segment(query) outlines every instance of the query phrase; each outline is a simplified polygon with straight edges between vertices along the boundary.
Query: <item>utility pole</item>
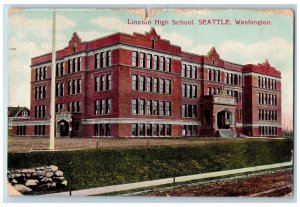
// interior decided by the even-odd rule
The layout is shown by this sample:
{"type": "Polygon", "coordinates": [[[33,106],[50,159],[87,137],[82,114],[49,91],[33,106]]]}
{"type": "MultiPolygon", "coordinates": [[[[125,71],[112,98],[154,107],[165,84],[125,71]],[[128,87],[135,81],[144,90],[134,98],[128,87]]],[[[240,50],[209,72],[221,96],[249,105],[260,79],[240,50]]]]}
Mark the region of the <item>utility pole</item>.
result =
{"type": "Polygon", "coordinates": [[[56,59],[55,43],[56,39],[56,11],[53,11],[53,16],[52,35],[52,57],[51,76],[51,88],[50,107],[50,141],[49,150],[54,150],[55,146],[55,103],[55,77],[56,59]]]}

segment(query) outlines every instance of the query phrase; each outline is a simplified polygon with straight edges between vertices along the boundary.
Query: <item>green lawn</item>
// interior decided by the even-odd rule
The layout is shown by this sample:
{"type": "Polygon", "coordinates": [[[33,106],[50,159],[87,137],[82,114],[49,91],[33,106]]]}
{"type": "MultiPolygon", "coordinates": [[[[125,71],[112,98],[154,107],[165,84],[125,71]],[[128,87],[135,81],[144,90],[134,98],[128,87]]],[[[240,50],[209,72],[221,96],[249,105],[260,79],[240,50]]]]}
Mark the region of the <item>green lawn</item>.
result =
{"type": "Polygon", "coordinates": [[[64,172],[65,176],[68,181],[68,187],[61,189],[64,191],[72,189],[73,190],[104,186],[118,184],[135,182],[178,176],[232,169],[260,165],[284,162],[291,160],[291,151],[293,144],[290,138],[285,140],[270,140],[263,142],[256,140],[250,142],[213,144],[182,146],[176,146],[146,147],[140,148],[136,147],[128,148],[104,149],[97,149],[70,151],[50,152],[8,153],[8,169],[14,169],[27,168],[53,164],[58,166],[64,172]]]}

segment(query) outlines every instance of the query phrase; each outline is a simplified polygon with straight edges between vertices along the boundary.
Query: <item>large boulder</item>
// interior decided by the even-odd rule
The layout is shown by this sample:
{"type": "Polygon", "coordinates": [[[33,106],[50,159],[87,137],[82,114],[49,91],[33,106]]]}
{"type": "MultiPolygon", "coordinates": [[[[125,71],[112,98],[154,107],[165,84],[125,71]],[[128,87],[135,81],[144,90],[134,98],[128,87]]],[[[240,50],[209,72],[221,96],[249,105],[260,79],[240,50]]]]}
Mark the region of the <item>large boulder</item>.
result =
{"type": "Polygon", "coordinates": [[[47,186],[50,188],[53,188],[57,186],[56,182],[50,182],[48,184],[47,182],[47,186]]]}
{"type": "Polygon", "coordinates": [[[55,174],[52,172],[46,172],[46,177],[48,177],[48,178],[53,176],[55,174]]]}
{"type": "Polygon", "coordinates": [[[55,175],[58,177],[62,177],[63,176],[63,172],[58,170],[58,171],[55,172],[55,175]]]}
{"type": "Polygon", "coordinates": [[[14,173],[14,178],[17,178],[21,177],[21,174],[17,173],[15,175],[14,173]]]}
{"type": "Polygon", "coordinates": [[[20,174],[21,172],[22,171],[18,169],[14,171],[15,173],[20,174]]]}
{"type": "Polygon", "coordinates": [[[39,170],[36,172],[38,176],[45,176],[46,174],[46,172],[41,170],[39,170]]]}
{"type": "Polygon", "coordinates": [[[52,179],[50,178],[45,177],[41,179],[41,182],[45,183],[46,182],[52,182],[52,179]]]}
{"type": "Polygon", "coordinates": [[[17,189],[15,190],[19,191],[21,193],[31,192],[32,190],[32,189],[21,184],[17,184],[13,186],[17,189]]]}
{"type": "Polygon", "coordinates": [[[51,165],[49,166],[52,172],[56,172],[58,169],[58,167],[54,165],[51,165]]]}
{"type": "Polygon", "coordinates": [[[8,176],[6,176],[10,179],[13,179],[15,177],[14,174],[8,174],[8,176]]]}
{"type": "Polygon", "coordinates": [[[59,185],[63,186],[67,186],[67,180],[63,180],[61,184],[59,185]]]}
{"type": "Polygon", "coordinates": [[[45,167],[39,167],[35,168],[37,171],[40,170],[45,170],[45,167]]]}
{"type": "Polygon", "coordinates": [[[26,181],[25,186],[35,186],[39,183],[38,180],[32,179],[30,179],[26,181]]]}
{"type": "Polygon", "coordinates": [[[53,177],[53,181],[54,180],[62,181],[65,180],[65,177],[53,177]]]}
{"type": "Polygon", "coordinates": [[[17,184],[18,183],[16,179],[12,179],[11,182],[13,184],[17,184]]]}

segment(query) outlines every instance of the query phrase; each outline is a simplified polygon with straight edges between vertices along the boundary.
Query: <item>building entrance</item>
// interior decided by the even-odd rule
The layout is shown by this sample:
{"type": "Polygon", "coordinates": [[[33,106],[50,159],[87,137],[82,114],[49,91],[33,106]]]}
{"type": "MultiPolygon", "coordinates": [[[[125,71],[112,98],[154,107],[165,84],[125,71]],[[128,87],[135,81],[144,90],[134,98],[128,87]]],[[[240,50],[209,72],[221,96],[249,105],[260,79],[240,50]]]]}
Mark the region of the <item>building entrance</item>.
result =
{"type": "Polygon", "coordinates": [[[229,129],[231,124],[231,112],[224,110],[222,111],[220,111],[217,115],[217,123],[218,129],[229,129]]]}
{"type": "Polygon", "coordinates": [[[59,129],[59,133],[61,137],[69,136],[69,123],[67,121],[63,120],[62,120],[57,123],[58,127],[57,128],[59,129]]]}

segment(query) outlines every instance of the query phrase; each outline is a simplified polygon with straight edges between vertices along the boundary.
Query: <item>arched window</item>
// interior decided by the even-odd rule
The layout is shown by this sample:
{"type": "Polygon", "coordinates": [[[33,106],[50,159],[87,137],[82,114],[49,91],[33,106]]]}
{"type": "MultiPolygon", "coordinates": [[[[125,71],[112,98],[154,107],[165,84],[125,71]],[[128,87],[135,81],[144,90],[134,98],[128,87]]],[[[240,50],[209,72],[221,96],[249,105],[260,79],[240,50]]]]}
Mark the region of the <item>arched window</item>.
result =
{"type": "Polygon", "coordinates": [[[151,39],[152,45],[152,49],[154,49],[155,45],[155,44],[157,41],[156,37],[152,37],[151,39]]]}
{"type": "Polygon", "coordinates": [[[73,53],[76,53],[77,44],[75,42],[73,45],[73,53]]]}

